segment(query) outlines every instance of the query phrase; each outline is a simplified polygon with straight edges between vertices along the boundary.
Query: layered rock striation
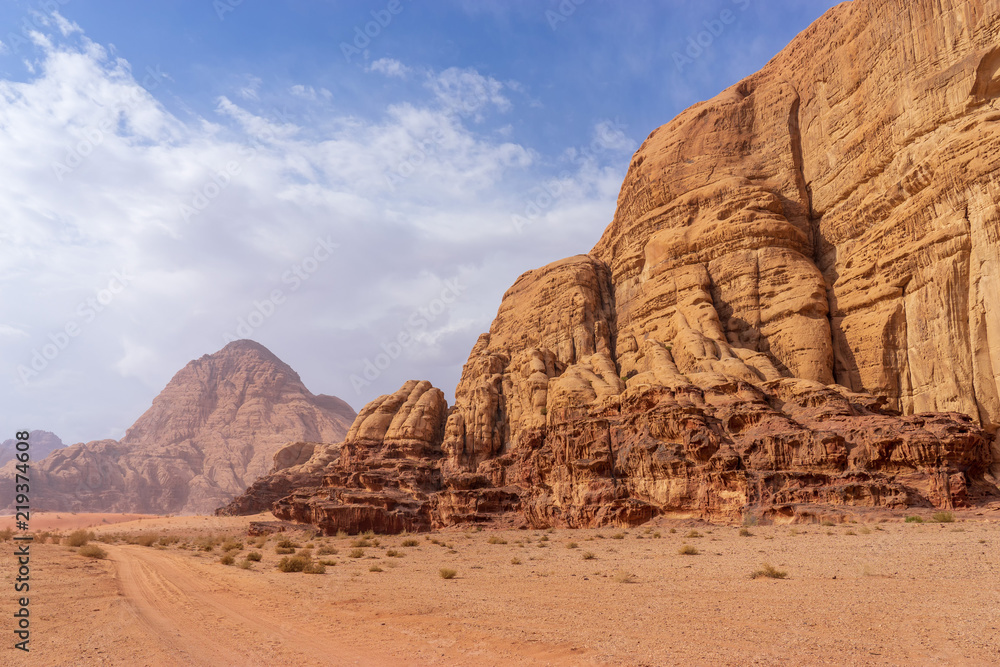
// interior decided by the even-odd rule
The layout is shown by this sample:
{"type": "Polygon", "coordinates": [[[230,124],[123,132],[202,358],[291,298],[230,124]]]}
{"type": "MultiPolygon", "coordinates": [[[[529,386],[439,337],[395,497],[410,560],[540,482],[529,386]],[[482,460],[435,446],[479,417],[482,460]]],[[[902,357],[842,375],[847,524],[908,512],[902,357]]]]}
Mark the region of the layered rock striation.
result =
{"type": "Polygon", "coordinates": [[[33,466],[32,483],[36,508],[49,510],[160,513],[208,513],[233,498],[271,470],[276,453],[291,442],[339,442],[356,415],[348,405],[336,397],[311,394],[294,371],[260,344],[246,340],[233,342],[220,351],[193,361],[178,372],[121,440],[100,440],[59,449],[33,466]]]}
{"type": "Polygon", "coordinates": [[[359,429],[362,418],[395,425],[417,384],[364,409],[319,488],[298,491],[276,504],[280,515],[336,529],[416,529],[507,516],[532,526],[636,523],[666,513],[735,518],[751,513],[782,512],[803,503],[853,507],[960,506],[995,493],[1000,467],[1000,45],[1000,3],[996,0],[856,0],[831,9],[758,72],[651,133],[630,162],[613,220],[591,252],[526,273],[506,293],[495,320],[471,351],[450,410],[440,400],[432,413],[448,415],[420,437],[422,455],[399,455],[391,430],[359,429]]]}

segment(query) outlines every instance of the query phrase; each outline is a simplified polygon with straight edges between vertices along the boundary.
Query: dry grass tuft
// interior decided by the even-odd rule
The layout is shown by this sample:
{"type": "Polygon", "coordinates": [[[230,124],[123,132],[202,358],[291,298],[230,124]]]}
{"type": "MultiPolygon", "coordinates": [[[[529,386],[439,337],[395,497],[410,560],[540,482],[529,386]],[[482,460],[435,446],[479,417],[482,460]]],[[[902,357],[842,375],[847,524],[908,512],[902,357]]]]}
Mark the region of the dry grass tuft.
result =
{"type": "Polygon", "coordinates": [[[786,571],[778,570],[771,565],[766,563],[764,563],[761,568],[751,573],[750,578],[753,579],[763,578],[780,579],[785,579],[788,575],[786,571]]]}

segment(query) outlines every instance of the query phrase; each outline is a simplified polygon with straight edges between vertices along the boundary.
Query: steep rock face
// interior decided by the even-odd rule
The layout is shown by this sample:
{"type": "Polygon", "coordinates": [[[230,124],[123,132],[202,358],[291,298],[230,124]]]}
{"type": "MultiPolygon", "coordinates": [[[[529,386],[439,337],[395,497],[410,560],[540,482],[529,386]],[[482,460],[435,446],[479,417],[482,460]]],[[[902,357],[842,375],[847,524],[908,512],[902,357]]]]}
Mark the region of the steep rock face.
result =
{"type": "Polygon", "coordinates": [[[634,156],[622,188],[615,218],[591,254],[610,266],[614,288],[623,371],[630,371],[627,351],[651,339],[668,345],[691,322],[690,306],[717,313],[717,329],[703,333],[714,340],[768,355],[781,373],[884,396],[901,412],[956,411],[968,414],[993,433],[1000,424],[1000,74],[1000,4],[994,0],[859,0],[834,7],[757,73],[710,100],[696,105],[650,135],[634,156]]]}
{"type": "Polygon", "coordinates": [[[186,513],[209,512],[233,498],[270,470],[274,453],[291,441],[334,442],[341,440],[355,414],[347,404],[333,396],[315,396],[306,389],[296,373],[264,347],[251,341],[236,341],[216,353],[191,362],[177,374],[120,441],[104,440],[59,449],[33,468],[38,508],[68,511],[118,511],[160,513],[186,513]]]}
{"type": "MultiPolygon", "coordinates": [[[[666,512],[735,518],[749,512],[782,512],[799,503],[871,507],[960,506],[997,491],[989,475],[1000,475],[1000,52],[1000,0],[857,0],[834,7],[757,73],[654,131],[633,156],[613,220],[589,255],[569,258],[523,275],[505,296],[492,327],[476,343],[462,374],[440,443],[425,442],[431,469],[417,494],[388,482],[394,505],[416,502],[431,526],[483,520],[507,512],[534,526],[635,523],[666,512]]],[[[327,530],[358,525],[337,515],[348,496],[326,495],[321,513],[314,494],[299,493],[280,502],[286,517],[321,522],[327,530]]],[[[339,489],[360,463],[342,455],[327,479],[339,489]]],[[[380,491],[372,484],[366,504],[377,505],[380,491]]],[[[399,521],[384,519],[383,529],[395,530],[399,521]]]]}
{"type": "Polygon", "coordinates": [[[216,510],[216,515],[233,516],[253,514],[269,511],[274,503],[296,490],[320,486],[327,468],[339,458],[340,446],[335,444],[296,442],[279,449],[273,456],[273,465],[269,474],[258,479],[241,494],[224,506],[216,510]]]}

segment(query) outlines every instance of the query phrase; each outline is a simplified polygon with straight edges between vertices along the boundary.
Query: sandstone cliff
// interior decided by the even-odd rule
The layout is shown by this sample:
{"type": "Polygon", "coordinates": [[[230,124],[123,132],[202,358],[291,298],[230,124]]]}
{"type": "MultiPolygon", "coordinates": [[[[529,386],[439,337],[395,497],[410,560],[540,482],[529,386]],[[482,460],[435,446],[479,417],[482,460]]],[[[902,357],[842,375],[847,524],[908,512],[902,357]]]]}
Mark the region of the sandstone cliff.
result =
{"type": "Polygon", "coordinates": [[[834,7],[756,74],[653,131],[632,159],[612,222],[589,255],[569,258],[523,275],[505,295],[495,320],[473,349],[450,408],[424,383],[411,383],[365,407],[320,486],[297,490],[274,506],[281,516],[320,524],[326,530],[413,529],[508,516],[535,526],[634,523],[670,511],[718,518],[791,511],[801,503],[870,507],[959,506],[994,493],[1000,461],[1000,8],[998,0],[857,0],[834,7]],[[412,401],[423,404],[424,426],[404,438],[393,429],[412,417],[412,401]]]}
{"type": "Polygon", "coordinates": [[[120,441],[95,441],[58,450],[32,467],[33,502],[38,509],[162,513],[206,513],[227,502],[272,468],[275,453],[291,441],[339,442],[356,414],[348,405],[336,397],[310,394],[294,371],[258,343],[243,340],[232,343],[219,352],[199,358],[181,369],[120,441]]]}

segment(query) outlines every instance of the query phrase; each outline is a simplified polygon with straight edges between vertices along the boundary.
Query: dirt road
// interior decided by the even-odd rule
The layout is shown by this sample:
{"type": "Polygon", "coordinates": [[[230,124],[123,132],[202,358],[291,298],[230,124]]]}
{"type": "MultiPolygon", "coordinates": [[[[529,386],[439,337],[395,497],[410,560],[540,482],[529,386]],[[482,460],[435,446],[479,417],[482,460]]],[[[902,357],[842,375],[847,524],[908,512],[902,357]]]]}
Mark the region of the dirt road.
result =
{"type": "Polygon", "coordinates": [[[389,656],[365,655],[338,644],[330,634],[309,626],[308,619],[300,618],[293,624],[287,615],[291,610],[279,608],[272,604],[267,608],[239,594],[226,580],[226,571],[168,552],[134,546],[115,546],[108,549],[110,559],[115,565],[127,606],[146,630],[150,649],[160,659],[175,658],[178,664],[247,667],[257,665],[291,664],[306,665],[376,665],[398,660],[389,656]]]}

